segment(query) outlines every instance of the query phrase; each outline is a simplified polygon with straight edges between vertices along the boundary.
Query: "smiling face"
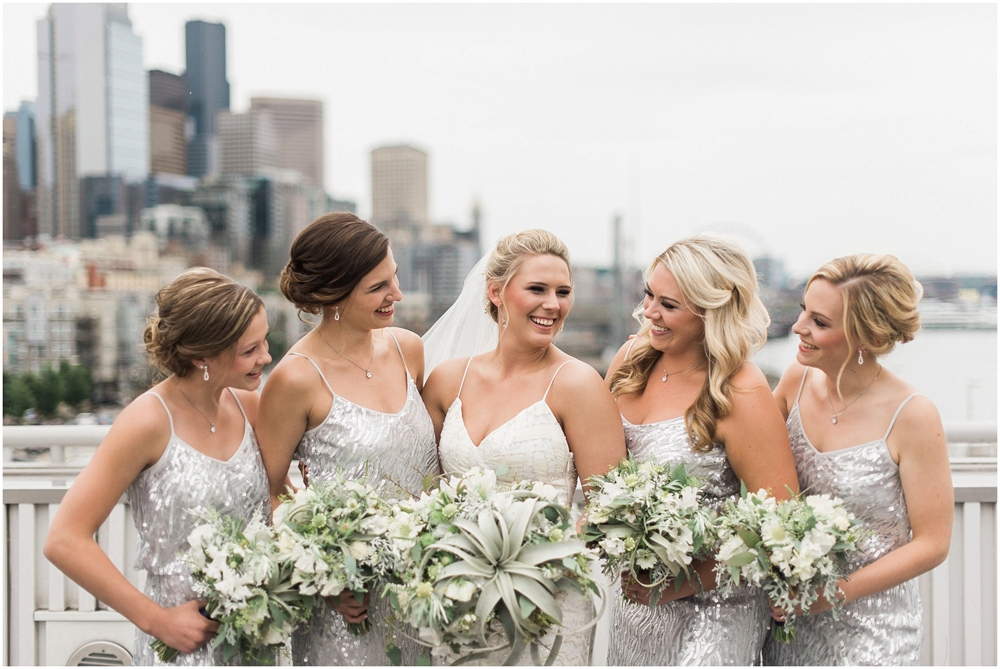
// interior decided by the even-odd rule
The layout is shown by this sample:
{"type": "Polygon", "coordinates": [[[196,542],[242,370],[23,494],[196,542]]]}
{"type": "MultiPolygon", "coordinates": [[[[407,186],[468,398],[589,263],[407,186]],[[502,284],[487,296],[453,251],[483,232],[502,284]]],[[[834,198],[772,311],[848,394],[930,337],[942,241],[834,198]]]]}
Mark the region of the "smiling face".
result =
{"type": "Polygon", "coordinates": [[[844,300],[839,289],[825,279],[815,279],[808,287],[804,295],[803,309],[791,331],[799,337],[800,341],[796,358],[799,363],[808,366],[828,370],[835,374],[851,352],[843,326],[844,300]]]}
{"type": "Polygon", "coordinates": [[[569,268],[562,258],[549,254],[529,256],[523,260],[520,266],[505,288],[493,283],[488,288],[491,301],[499,307],[501,318],[507,318],[507,328],[501,327],[502,336],[514,338],[539,346],[549,345],[570,311],[572,286],[569,268]]]}
{"type": "Polygon", "coordinates": [[[262,368],[271,362],[267,337],[269,331],[265,311],[262,306],[233,348],[204,360],[208,365],[212,376],[221,372],[224,386],[247,390],[256,390],[260,383],[262,368]]]}
{"type": "Polygon", "coordinates": [[[705,331],[703,318],[694,311],[694,307],[687,301],[674,276],[662,262],[658,262],[648,278],[643,305],[643,316],[651,323],[650,338],[652,347],[657,351],[679,354],[694,348],[702,350],[705,331]]]}
{"type": "Polygon", "coordinates": [[[366,274],[352,292],[349,298],[341,303],[339,311],[341,323],[363,330],[380,329],[391,325],[394,317],[394,303],[402,300],[397,275],[398,267],[394,260],[392,250],[388,248],[386,256],[372,271],[366,274]]]}

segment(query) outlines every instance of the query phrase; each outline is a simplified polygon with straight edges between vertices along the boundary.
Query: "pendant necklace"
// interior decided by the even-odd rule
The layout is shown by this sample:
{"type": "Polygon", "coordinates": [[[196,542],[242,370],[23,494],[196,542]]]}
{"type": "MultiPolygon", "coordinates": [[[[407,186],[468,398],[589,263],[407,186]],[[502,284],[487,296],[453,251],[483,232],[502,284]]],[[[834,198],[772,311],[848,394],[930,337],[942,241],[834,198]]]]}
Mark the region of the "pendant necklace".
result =
{"type": "MultiPolygon", "coordinates": [[[[190,399],[180,387],[175,376],[174,385],[186,400],[210,425],[210,433],[216,433],[215,421],[211,421],[190,399]]],[[[218,414],[216,418],[218,419],[218,414]]]]}
{"type": "Polygon", "coordinates": [[[866,387],[856,398],[849,403],[839,412],[834,411],[834,407],[832,401],[832,396],[828,394],[828,400],[830,404],[831,410],[833,413],[832,420],[832,424],[835,425],[838,423],[838,416],[845,412],[851,405],[859,400],[875,382],[879,376],[883,366],[879,365],[879,369],[872,381],[866,387]]]}
{"type": "Polygon", "coordinates": [[[707,361],[703,359],[703,360],[690,366],[677,371],[668,373],[663,365],[662,360],[660,361],[661,369],[663,369],[663,375],[660,382],[666,382],[670,376],[675,375],[693,368],[702,364],[707,361]]]}
{"type": "Polygon", "coordinates": [[[367,368],[362,367],[352,360],[343,355],[343,354],[332,346],[325,338],[321,332],[317,329],[317,333],[321,339],[333,352],[359,369],[365,372],[367,378],[372,379],[371,367],[374,357],[375,350],[374,349],[374,341],[372,341],[372,355],[367,368]]]}

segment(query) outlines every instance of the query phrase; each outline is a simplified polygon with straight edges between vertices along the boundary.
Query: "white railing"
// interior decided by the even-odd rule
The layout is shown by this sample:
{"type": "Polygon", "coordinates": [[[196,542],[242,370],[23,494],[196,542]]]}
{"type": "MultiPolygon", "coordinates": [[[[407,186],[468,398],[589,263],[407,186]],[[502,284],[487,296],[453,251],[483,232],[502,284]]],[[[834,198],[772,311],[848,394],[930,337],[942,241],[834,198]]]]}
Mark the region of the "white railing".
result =
{"type": "MultiPolygon", "coordinates": [[[[78,468],[59,463],[54,452],[49,465],[8,461],[8,449],[57,446],[68,447],[97,445],[109,428],[93,426],[46,426],[38,427],[4,427],[4,505],[3,528],[7,577],[4,592],[4,665],[65,665],[75,650],[92,641],[111,641],[132,652],[134,626],[76,585],[48,563],[41,551],[50,521],[78,468]]],[[[955,519],[950,555],[942,565],[919,579],[924,615],[923,665],[997,665],[997,606],[996,527],[997,475],[995,458],[962,458],[952,462],[955,491],[955,519]]],[[[116,566],[141,590],[146,575],[133,569],[136,537],[127,502],[122,498],[98,532],[98,541],[116,566]]],[[[945,427],[951,443],[996,443],[996,423],[945,427]]],[[[606,615],[598,627],[594,664],[605,665],[608,628],[606,615]]]]}

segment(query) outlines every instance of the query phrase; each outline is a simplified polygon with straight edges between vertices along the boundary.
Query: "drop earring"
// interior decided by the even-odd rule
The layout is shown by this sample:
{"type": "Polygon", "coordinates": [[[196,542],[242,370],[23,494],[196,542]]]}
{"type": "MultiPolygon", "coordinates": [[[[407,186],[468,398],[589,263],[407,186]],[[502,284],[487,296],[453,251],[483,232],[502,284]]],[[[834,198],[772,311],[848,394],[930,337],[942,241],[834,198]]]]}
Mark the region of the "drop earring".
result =
{"type": "Polygon", "coordinates": [[[859,351],[858,364],[861,365],[863,364],[863,352],[860,348],[859,351]]]}
{"type": "Polygon", "coordinates": [[[335,315],[334,319],[335,321],[339,321],[340,320],[339,311],[339,306],[338,306],[336,307],[335,308],[335,315]]]}
{"type": "Polygon", "coordinates": [[[207,365],[202,365],[201,367],[204,371],[203,379],[207,382],[210,379],[208,369],[208,365],[206,364],[207,365]]]}

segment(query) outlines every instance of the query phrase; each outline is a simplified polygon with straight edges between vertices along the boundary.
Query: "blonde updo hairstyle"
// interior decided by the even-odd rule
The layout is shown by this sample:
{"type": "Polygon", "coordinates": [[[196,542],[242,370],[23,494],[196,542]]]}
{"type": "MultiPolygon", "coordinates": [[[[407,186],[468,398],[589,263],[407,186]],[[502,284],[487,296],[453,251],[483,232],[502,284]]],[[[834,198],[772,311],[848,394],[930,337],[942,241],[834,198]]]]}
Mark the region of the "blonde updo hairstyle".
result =
{"type": "Polygon", "coordinates": [[[485,269],[485,277],[487,288],[487,293],[484,298],[486,309],[493,320],[499,324],[501,319],[499,307],[489,299],[489,289],[491,285],[500,286],[500,300],[502,304],[506,287],[515,275],[526,258],[539,255],[552,255],[561,259],[566,263],[572,284],[572,271],[567,247],[560,239],[550,232],[542,229],[531,229],[508,235],[499,240],[491,254],[485,269]]]}
{"type": "MultiPolygon", "coordinates": [[[[685,424],[695,452],[711,451],[718,422],[732,411],[732,379],[742,366],[766,341],[769,316],[760,298],[755,269],[749,257],[735,241],[713,234],[703,234],[676,242],[652,262],[645,274],[646,281],[660,263],[675,277],[689,308],[704,320],[704,350],[707,372],[705,383],[697,399],[685,412],[685,424]]],[[[633,312],[640,326],[632,352],[607,382],[614,396],[642,393],[662,353],[651,346],[650,335],[652,324],[644,318],[642,304],[633,312]]]]}
{"type": "Polygon", "coordinates": [[[318,218],[298,234],[290,248],[290,258],[280,276],[279,287],[283,295],[299,309],[300,313],[321,314],[324,308],[333,306],[348,297],[366,275],[377,267],[388,255],[389,239],[372,225],[351,213],[328,213],[318,218]]]}
{"type": "Polygon", "coordinates": [[[159,290],[156,296],[157,313],[149,318],[143,337],[150,364],[164,373],[185,377],[193,368],[192,360],[214,356],[233,348],[263,306],[261,298],[252,290],[209,268],[197,267],[185,271],[173,281],[159,290]]]}
{"type": "Polygon", "coordinates": [[[839,289],[843,300],[843,327],[850,350],[839,371],[837,378],[837,391],[840,396],[840,380],[847,366],[861,347],[877,357],[891,353],[896,343],[906,343],[913,340],[921,325],[917,306],[923,295],[923,288],[905,265],[892,255],[856,254],[832,260],[815,272],[806,285],[806,291],[814,281],[822,279],[839,289]]]}

